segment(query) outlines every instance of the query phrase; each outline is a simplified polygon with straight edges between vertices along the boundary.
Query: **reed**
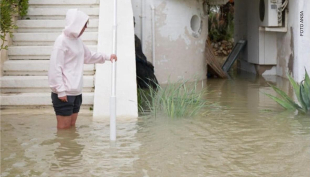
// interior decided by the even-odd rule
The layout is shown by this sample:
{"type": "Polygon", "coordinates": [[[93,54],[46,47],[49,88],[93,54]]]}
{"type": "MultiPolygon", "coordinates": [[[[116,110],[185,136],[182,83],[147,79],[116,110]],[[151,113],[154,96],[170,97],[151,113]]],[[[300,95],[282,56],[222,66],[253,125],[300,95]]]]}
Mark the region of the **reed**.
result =
{"type": "Polygon", "coordinates": [[[156,88],[149,86],[149,88],[144,90],[138,88],[138,94],[139,112],[149,112],[155,116],[160,113],[162,113],[172,118],[177,117],[188,117],[194,116],[205,107],[209,104],[204,98],[207,93],[203,90],[198,90],[198,80],[192,83],[188,83],[188,81],[182,81],[178,83],[174,84],[169,81],[168,84],[163,87],[157,84],[156,88]]]}

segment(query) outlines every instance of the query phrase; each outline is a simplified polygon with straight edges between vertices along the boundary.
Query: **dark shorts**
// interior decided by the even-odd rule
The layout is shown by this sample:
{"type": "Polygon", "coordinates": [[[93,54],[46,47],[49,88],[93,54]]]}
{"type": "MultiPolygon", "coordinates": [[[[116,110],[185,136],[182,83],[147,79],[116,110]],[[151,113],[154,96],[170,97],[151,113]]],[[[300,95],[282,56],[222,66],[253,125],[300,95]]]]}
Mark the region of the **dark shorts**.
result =
{"type": "Polygon", "coordinates": [[[78,113],[80,109],[80,107],[82,103],[82,93],[81,95],[73,96],[67,96],[67,98],[68,102],[64,102],[59,99],[57,94],[53,93],[51,93],[51,96],[53,105],[56,115],[66,116],[70,116],[74,113],[78,113]]]}

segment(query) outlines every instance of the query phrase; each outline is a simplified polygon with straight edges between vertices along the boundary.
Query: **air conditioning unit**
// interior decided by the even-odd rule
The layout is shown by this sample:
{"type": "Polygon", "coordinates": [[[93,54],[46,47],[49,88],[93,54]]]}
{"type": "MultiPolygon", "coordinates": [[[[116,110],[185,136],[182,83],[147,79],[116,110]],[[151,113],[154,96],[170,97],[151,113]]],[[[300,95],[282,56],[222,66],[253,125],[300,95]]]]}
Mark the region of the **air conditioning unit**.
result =
{"type": "Polygon", "coordinates": [[[282,0],[260,0],[259,9],[260,26],[267,27],[277,27],[282,26],[282,0]]]}

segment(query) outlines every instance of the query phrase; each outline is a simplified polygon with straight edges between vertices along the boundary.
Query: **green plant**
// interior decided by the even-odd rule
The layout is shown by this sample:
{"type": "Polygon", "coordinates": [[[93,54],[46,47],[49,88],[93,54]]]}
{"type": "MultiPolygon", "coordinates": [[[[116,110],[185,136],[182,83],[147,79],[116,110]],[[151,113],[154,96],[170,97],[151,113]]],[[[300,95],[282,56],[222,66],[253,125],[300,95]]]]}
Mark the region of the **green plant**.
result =
{"type": "Polygon", "coordinates": [[[234,34],[234,18],[232,14],[230,12],[228,15],[228,22],[226,31],[225,40],[229,40],[229,39],[233,38],[234,34]]]}
{"type": "Polygon", "coordinates": [[[209,37],[212,42],[218,42],[224,40],[228,40],[232,38],[234,34],[234,18],[233,11],[229,10],[233,8],[234,7],[227,5],[219,7],[220,6],[210,6],[210,13],[208,19],[208,24],[209,37]]]}
{"type": "Polygon", "coordinates": [[[265,94],[286,109],[291,110],[297,110],[302,113],[310,113],[310,79],[308,74],[306,70],[305,72],[305,79],[299,84],[291,77],[293,76],[288,75],[289,80],[293,88],[299,104],[294,102],[286,93],[275,86],[271,85],[271,87],[281,96],[280,98],[269,94],[265,94]]]}
{"type": "Polygon", "coordinates": [[[139,108],[140,112],[149,112],[155,116],[160,112],[172,118],[177,117],[195,116],[201,109],[207,106],[208,102],[202,98],[206,94],[205,91],[198,91],[197,85],[197,81],[190,84],[186,81],[181,81],[183,82],[177,84],[173,84],[169,82],[165,87],[161,87],[161,86],[157,84],[157,88],[150,87],[146,90],[138,89],[138,98],[139,108]]]}
{"type": "Polygon", "coordinates": [[[28,0],[2,0],[0,3],[0,21],[1,35],[0,37],[2,41],[1,46],[1,50],[3,49],[7,49],[8,47],[5,43],[6,40],[5,39],[6,35],[9,34],[11,38],[12,36],[13,30],[17,28],[17,27],[12,19],[12,18],[14,15],[18,15],[21,17],[25,16],[27,14],[28,6],[28,0]]]}

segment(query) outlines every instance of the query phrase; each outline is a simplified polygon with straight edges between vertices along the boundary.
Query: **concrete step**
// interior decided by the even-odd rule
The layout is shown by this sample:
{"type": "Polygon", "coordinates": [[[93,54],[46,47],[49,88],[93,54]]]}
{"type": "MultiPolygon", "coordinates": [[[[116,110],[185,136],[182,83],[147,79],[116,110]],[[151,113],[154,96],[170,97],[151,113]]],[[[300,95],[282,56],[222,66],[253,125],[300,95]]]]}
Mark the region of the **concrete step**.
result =
{"type": "MultiPolygon", "coordinates": [[[[1,106],[41,106],[52,105],[51,97],[51,93],[49,92],[45,93],[19,93],[1,94],[0,99],[1,106]]],[[[83,95],[83,105],[93,105],[94,99],[94,93],[85,92],[81,95],[83,95]]]]}
{"type": "MultiPolygon", "coordinates": [[[[50,58],[50,54],[51,54],[53,46],[10,46],[8,49],[8,58],[11,60],[23,60],[25,59],[30,60],[34,59],[35,60],[42,60],[46,59],[46,60],[50,58]]],[[[96,46],[90,45],[92,46],[88,46],[91,51],[97,51],[97,46],[96,46]]]]}
{"type": "MultiPolygon", "coordinates": [[[[1,93],[16,93],[35,92],[49,92],[51,91],[49,87],[48,81],[48,77],[46,76],[4,76],[0,78],[1,86],[1,93]]],[[[84,76],[83,79],[83,87],[84,91],[92,92],[94,87],[94,76],[84,76]]]]}
{"type": "Polygon", "coordinates": [[[29,6],[36,6],[59,5],[63,5],[61,6],[68,5],[72,6],[75,5],[99,5],[100,0],[86,0],[56,0],[50,1],[52,0],[29,0],[29,6]]]}
{"type": "MultiPolygon", "coordinates": [[[[90,16],[90,22],[82,38],[85,44],[87,44],[92,51],[96,51],[98,34],[99,4],[100,0],[40,0],[29,0],[28,14],[16,23],[18,27],[14,34],[13,41],[13,45],[8,49],[9,60],[3,64],[4,76],[0,78],[1,88],[1,95],[0,99],[1,106],[50,106],[51,102],[50,87],[49,89],[47,74],[49,66],[49,60],[52,50],[52,46],[55,40],[65,27],[65,16],[68,9],[73,8],[77,8],[90,16]]],[[[95,64],[84,65],[83,90],[83,105],[93,105],[94,96],[93,92],[94,88],[94,82],[95,64]]]]}
{"type": "MultiPolygon", "coordinates": [[[[13,40],[13,45],[18,46],[52,46],[57,37],[61,34],[59,33],[14,33],[13,40]]],[[[86,45],[97,45],[98,35],[98,33],[96,32],[85,32],[81,37],[83,41],[86,45]]]]}
{"type": "MultiPolygon", "coordinates": [[[[18,26],[17,33],[43,33],[50,32],[61,33],[65,26],[65,20],[17,20],[16,25],[18,26]]],[[[98,31],[98,27],[99,21],[98,19],[90,19],[89,22],[88,27],[85,32],[96,32],[98,31]]]]}
{"type": "MultiPolygon", "coordinates": [[[[49,67],[49,60],[9,60],[3,63],[3,75],[6,76],[47,76],[47,74],[49,67]]],[[[84,75],[94,75],[95,73],[95,65],[93,64],[85,64],[84,67],[84,75]]]]}
{"type": "MultiPolygon", "coordinates": [[[[58,7],[30,7],[29,6],[27,15],[22,19],[26,19],[34,20],[42,19],[65,19],[65,16],[68,10],[69,9],[73,7],[60,6],[58,7]]],[[[82,11],[92,18],[98,18],[99,14],[99,8],[97,7],[90,8],[92,7],[86,8],[83,7],[78,9],[81,11],[82,11]]]]}

